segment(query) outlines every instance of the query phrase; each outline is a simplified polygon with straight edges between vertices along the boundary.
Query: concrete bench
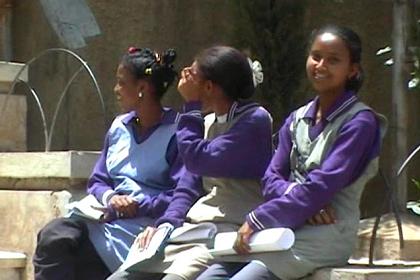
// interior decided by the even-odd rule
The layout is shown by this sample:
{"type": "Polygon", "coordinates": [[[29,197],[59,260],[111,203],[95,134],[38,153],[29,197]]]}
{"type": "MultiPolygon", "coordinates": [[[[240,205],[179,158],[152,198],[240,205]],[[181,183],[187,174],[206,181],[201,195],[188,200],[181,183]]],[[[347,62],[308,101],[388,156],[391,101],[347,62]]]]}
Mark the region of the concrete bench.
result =
{"type": "Polygon", "coordinates": [[[416,280],[420,279],[420,266],[390,266],[374,267],[362,266],[348,265],[348,266],[336,268],[325,268],[317,270],[313,275],[308,277],[304,278],[304,280],[416,280]]]}
{"type": "Polygon", "coordinates": [[[26,255],[22,253],[14,252],[0,251],[0,280],[23,280],[24,271],[26,264],[27,259],[26,255]]]}

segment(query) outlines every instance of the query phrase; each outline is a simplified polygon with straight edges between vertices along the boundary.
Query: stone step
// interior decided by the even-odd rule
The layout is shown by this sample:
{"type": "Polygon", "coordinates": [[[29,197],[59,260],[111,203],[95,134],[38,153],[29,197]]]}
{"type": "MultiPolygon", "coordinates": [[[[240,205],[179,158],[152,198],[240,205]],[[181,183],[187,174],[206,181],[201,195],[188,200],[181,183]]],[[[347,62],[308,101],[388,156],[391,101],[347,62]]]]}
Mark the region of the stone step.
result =
{"type": "Polygon", "coordinates": [[[0,251],[0,280],[22,280],[27,259],[26,255],[22,253],[14,252],[0,251]]]}
{"type": "Polygon", "coordinates": [[[378,267],[356,266],[349,265],[345,267],[339,268],[326,268],[318,270],[315,274],[310,277],[304,278],[307,280],[420,280],[420,266],[406,266],[378,267]]]}

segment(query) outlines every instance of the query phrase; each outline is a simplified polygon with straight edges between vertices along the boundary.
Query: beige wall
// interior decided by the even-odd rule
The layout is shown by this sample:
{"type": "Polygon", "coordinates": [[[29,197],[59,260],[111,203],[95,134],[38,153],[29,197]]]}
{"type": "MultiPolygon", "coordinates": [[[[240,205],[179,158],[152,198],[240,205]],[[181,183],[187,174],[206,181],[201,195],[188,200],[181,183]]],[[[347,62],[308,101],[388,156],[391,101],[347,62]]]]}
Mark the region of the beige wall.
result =
{"type": "MultiPolygon", "coordinates": [[[[175,47],[179,54],[177,62],[179,67],[188,64],[195,53],[201,48],[217,43],[229,43],[233,37],[233,10],[228,0],[155,0],[151,1],[129,0],[110,1],[102,0],[87,0],[102,32],[99,36],[88,39],[88,47],[77,51],[91,66],[103,91],[110,118],[117,112],[112,92],[115,69],[121,55],[129,45],[146,46],[160,50],[169,47],[175,47]]],[[[376,50],[391,43],[392,17],[392,1],[382,0],[349,0],[337,1],[313,0],[307,2],[305,27],[308,31],[325,23],[337,23],[349,26],[359,33],[363,41],[363,63],[366,74],[366,81],[360,95],[365,102],[391,119],[391,69],[383,66],[384,59],[375,55],[376,50]]],[[[102,145],[104,130],[99,104],[91,83],[83,73],[72,88],[56,130],[52,148],[56,150],[77,149],[99,149],[102,145]]],[[[16,0],[13,5],[13,49],[15,61],[26,61],[44,49],[61,45],[45,18],[38,1],[16,0]]],[[[66,81],[77,67],[73,59],[62,55],[51,55],[40,61],[30,69],[30,81],[40,95],[50,116],[54,105],[66,81]]],[[[32,150],[43,150],[43,142],[39,116],[31,100],[28,100],[28,147],[32,150]]],[[[410,104],[409,147],[419,143],[420,130],[416,127],[420,94],[410,94],[408,98],[410,104]]],[[[369,186],[369,191],[365,197],[365,205],[375,205],[382,200],[383,194],[382,182],[376,179],[369,186]]],[[[392,148],[389,136],[385,139],[382,163],[384,171],[389,172],[392,159],[392,148]]],[[[182,102],[173,88],[164,99],[165,104],[179,106],[182,102]]],[[[420,172],[414,169],[419,157],[409,170],[409,178],[414,177],[420,178],[420,172]]],[[[299,103],[312,96],[303,83],[302,89],[308,92],[299,103]]],[[[389,133],[394,131],[395,125],[390,125],[389,133]]],[[[410,187],[410,194],[415,193],[414,189],[410,187]]]]}
{"type": "MultiPolygon", "coordinates": [[[[177,66],[181,67],[190,63],[193,56],[197,51],[216,42],[227,43],[231,32],[230,24],[225,23],[229,17],[228,2],[219,0],[189,1],[173,0],[169,1],[161,0],[146,1],[124,0],[114,1],[92,0],[88,2],[102,32],[99,36],[87,39],[88,47],[75,51],[88,62],[96,76],[105,97],[105,101],[109,111],[108,118],[112,118],[118,111],[112,91],[115,79],[115,71],[122,53],[126,51],[128,46],[149,47],[158,50],[163,50],[169,47],[173,47],[178,50],[177,66]]],[[[71,88],[58,126],[54,135],[52,150],[81,149],[100,149],[105,131],[102,120],[101,109],[92,84],[85,73],[82,73],[71,88]]],[[[44,49],[62,46],[48,24],[38,1],[28,1],[22,0],[14,2],[13,13],[13,31],[14,59],[20,61],[26,61],[44,49]]],[[[50,54],[36,63],[30,70],[30,81],[41,97],[50,118],[59,95],[70,77],[79,67],[73,58],[63,55],[50,54]]],[[[43,150],[43,142],[39,116],[33,104],[29,99],[28,118],[28,148],[32,150],[43,150]]],[[[167,104],[179,106],[181,101],[173,88],[163,100],[167,104]]]]}

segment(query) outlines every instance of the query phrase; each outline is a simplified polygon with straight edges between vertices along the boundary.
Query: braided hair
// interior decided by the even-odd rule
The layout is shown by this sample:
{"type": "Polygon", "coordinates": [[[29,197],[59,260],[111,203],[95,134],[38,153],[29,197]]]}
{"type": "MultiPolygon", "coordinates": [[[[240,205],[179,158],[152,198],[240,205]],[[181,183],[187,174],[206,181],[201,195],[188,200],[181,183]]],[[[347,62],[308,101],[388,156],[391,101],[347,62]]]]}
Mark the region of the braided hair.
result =
{"type": "Polygon", "coordinates": [[[121,64],[137,79],[149,79],[155,88],[159,100],[162,97],[174,80],[177,75],[173,63],[176,57],[176,53],[174,49],[169,49],[160,54],[148,48],[140,48],[130,47],[127,53],[122,56],[121,64]]]}

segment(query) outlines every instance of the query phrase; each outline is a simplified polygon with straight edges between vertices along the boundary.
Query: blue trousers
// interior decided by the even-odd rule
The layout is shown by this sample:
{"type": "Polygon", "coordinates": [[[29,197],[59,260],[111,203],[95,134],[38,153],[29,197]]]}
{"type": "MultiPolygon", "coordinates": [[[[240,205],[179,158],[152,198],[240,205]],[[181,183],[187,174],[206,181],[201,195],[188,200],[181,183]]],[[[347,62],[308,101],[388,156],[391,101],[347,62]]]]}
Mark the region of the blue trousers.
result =
{"type": "Polygon", "coordinates": [[[252,262],[248,263],[217,263],[212,265],[197,278],[197,280],[255,280],[280,280],[271,273],[262,263],[256,262],[252,262]]]}

